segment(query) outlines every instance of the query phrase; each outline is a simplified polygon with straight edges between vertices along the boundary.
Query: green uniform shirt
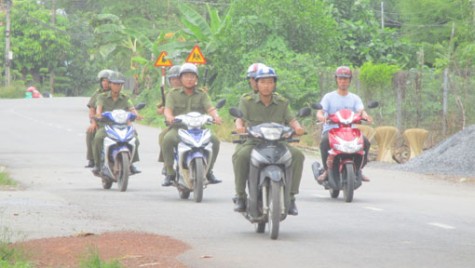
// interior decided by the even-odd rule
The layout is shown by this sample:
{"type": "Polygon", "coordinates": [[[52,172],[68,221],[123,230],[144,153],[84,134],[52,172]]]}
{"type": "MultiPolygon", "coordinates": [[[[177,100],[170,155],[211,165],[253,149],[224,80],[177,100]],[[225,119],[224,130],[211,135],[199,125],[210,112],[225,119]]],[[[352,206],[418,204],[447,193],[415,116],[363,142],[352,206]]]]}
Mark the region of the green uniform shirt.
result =
{"type": "Polygon", "coordinates": [[[88,108],[94,108],[94,110],[97,106],[96,107],[97,97],[101,94],[107,92],[107,91],[101,88],[100,88],[96,90],[91,97],[87,105],[88,108]]]}
{"type": "Polygon", "coordinates": [[[239,108],[244,114],[243,118],[248,124],[250,126],[259,125],[257,124],[272,122],[283,124],[287,124],[294,119],[294,116],[291,114],[288,101],[284,97],[273,94],[272,97],[272,101],[269,106],[265,106],[261,101],[258,94],[252,94],[247,96],[243,96],[240,101],[239,108]]]}
{"type": "Polygon", "coordinates": [[[127,95],[121,93],[116,101],[115,102],[112,98],[111,93],[110,91],[98,95],[96,105],[98,106],[102,106],[102,112],[111,111],[117,109],[122,109],[128,111],[133,107],[133,105],[130,99],[127,95]]]}
{"type": "Polygon", "coordinates": [[[192,112],[198,112],[204,114],[206,114],[209,109],[213,107],[210,100],[208,94],[199,89],[195,89],[191,95],[185,94],[184,88],[177,88],[179,89],[174,89],[167,94],[166,99],[166,108],[172,109],[174,117],[175,116],[192,112]]]}

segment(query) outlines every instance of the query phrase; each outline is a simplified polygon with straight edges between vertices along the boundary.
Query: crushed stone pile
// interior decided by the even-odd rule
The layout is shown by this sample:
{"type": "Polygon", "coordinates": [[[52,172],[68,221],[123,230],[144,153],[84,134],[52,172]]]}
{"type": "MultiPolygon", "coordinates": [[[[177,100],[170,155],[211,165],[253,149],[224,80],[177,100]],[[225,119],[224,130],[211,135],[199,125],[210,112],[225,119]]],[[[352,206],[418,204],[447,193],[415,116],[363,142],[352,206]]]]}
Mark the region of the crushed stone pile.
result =
{"type": "Polygon", "coordinates": [[[460,176],[475,177],[475,125],[472,125],[457,133],[451,136],[436,146],[423,152],[423,153],[416,157],[401,165],[397,165],[397,169],[413,172],[429,174],[439,174],[453,176],[460,176]]]}

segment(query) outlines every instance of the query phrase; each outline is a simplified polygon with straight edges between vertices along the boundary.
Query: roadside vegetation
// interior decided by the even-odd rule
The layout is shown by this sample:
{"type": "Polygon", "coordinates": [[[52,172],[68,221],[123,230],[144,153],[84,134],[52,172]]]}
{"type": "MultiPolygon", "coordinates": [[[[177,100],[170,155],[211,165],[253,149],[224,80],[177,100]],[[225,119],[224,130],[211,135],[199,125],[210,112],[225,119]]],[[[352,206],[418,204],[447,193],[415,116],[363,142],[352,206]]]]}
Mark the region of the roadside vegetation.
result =
{"type": "Polygon", "coordinates": [[[80,261],[80,268],[123,268],[124,266],[120,264],[120,262],[116,260],[108,261],[104,261],[100,258],[98,250],[94,248],[90,248],[88,251],[87,255],[80,261]]]}
{"type": "Polygon", "coordinates": [[[5,227],[0,229],[0,267],[5,268],[34,268],[25,256],[24,252],[11,246],[11,230],[5,227]]]}
{"type": "MultiPolygon", "coordinates": [[[[233,121],[227,116],[227,108],[238,105],[239,97],[250,90],[245,79],[245,72],[250,63],[261,62],[274,68],[279,76],[277,91],[289,100],[294,111],[320,100],[323,95],[335,88],[333,73],[338,65],[350,65],[354,71],[351,90],[361,96],[366,104],[373,99],[381,102],[379,108],[371,113],[377,126],[395,126],[401,133],[408,128],[423,128],[429,130],[434,144],[475,123],[475,95],[472,90],[475,79],[475,5],[473,1],[411,0],[310,0],[292,1],[253,0],[165,1],[147,0],[139,1],[111,0],[84,1],[68,0],[49,1],[13,1],[11,8],[11,49],[14,56],[10,66],[12,85],[4,90],[0,88],[0,98],[24,97],[25,88],[32,86],[56,96],[89,96],[98,85],[95,75],[102,69],[121,70],[128,78],[125,88],[136,98],[135,102],[145,101],[149,105],[141,112],[145,117],[144,123],[163,127],[163,119],[155,114],[155,104],[160,102],[161,69],[154,66],[158,56],[164,51],[175,66],[184,62],[194,45],[199,45],[207,63],[199,66],[200,76],[199,86],[207,89],[213,100],[227,98],[227,105],[220,113],[224,120],[233,121]]],[[[5,23],[0,25],[0,41],[4,39],[5,23]]],[[[4,73],[5,59],[0,57],[0,73],[4,73]]],[[[5,20],[5,12],[0,12],[0,22],[5,20]]],[[[4,51],[5,44],[0,42],[0,51],[4,51]]]]}
{"type": "MultiPolygon", "coordinates": [[[[20,248],[13,247],[8,237],[9,230],[5,228],[1,231],[0,238],[0,268],[36,268],[28,258],[28,252],[23,252],[20,248]]],[[[100,258],[99,253],[96,249],[88,249],[87,253],[78,262],[80,268],[123,268],[124,266],[117,260],[105,261],[100,258]]]]}
{"type": "Polygon", "coordinates": [[[3,186],[17,186],[17,182],[10,178],[9,174],[6,172],[5,171],[5,167],[1,166],[0,167],[0,187],[3,186]]]}

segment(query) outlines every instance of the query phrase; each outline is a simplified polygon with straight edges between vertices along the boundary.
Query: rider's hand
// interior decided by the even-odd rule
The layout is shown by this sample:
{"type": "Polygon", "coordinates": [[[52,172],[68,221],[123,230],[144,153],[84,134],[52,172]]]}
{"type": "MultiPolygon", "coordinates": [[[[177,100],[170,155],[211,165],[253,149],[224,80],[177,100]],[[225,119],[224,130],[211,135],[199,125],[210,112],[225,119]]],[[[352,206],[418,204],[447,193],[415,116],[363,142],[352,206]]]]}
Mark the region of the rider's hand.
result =
{"type": "Polygon", "coordinates": [[[295,129],[294,128],[295,133],[297,136],[301,136],[301,135],[305,134],[305,130],[303,128],[299,127],[295,129]]]}
{"type": "Polygon", "coordinates": [[[166,117],[166,122],[170,124],[170,125],[173,124],[174,121],[174,117],[172,116],[170,117],[166,117]]]}
{"type": "Polygon", "coordinates": [[[144,117],[140,115],[137,115],[135,120],[139,121],[143,119],[144,117]]]}
{"type": "Polygon", "coordinates": [[[246,129],[243,125],[243,127],[240,127],[236,128],[236,133],[241,134],[242,134],[246,133],[246,129]]]}
{"type": "Polygon", "coordinates": [[[87,130],[88,133],[94,133],[92,132],[96,131],[97,127],[97,124],[93,119],[87,130]]]}
{"type": "Polygon", "coordinates": [[[163,115],[164,113],[164,111],[165,107],[163,106],[161,106],[157,108],[157,114],[159,115],[163,115]]]}
{"type": "Polygon", "coordinates": [[[367,122],[367,123],[371,124],[373,121],[372,117],[370,116],[365,112],[363,112],[362,115],[362,119],[366,120],[367,122]]]}
{"type": "Polygon", "coordinates": [[[320,122],[325,123],[326,121],[326,117],[323,115],[317,114],[317,118],[319,122],[320,120],[320,122]]]}
{"type": "Polygon", "coordinates": [[[220,124],[222,123],[222,119],[218,116],[215,116],[213,119],[215,124],[221,125],[220,124]]]}

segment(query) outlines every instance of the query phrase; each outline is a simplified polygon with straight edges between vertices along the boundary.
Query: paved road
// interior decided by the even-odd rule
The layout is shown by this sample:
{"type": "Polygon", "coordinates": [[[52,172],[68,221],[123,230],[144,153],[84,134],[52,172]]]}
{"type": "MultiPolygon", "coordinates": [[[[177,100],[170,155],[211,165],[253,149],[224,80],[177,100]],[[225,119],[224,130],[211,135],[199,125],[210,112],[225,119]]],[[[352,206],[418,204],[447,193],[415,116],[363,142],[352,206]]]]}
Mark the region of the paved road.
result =
{"type": "Polygon", "coordinates": [[[112,191],[102,190],[99,180],[85,168],[85,130],[87,123],[86,98],[56,98],[52,99],[0,100],[2,127],[0,131],[0,164],[6,166],[13,177],[22,183],[24,189],[19,191],[0,191],[0,228],[8,228],[14,240],[70,235],[85,232],[98,233],[119,230],[136,230],[170,236],[184,241],[193,247],[179,258],[190,267],[447,267],[473,267],[475,263],[475,186],[448,182],[424,176],[373,167],[367,168],[366,173],[373,180],[356,191],[354,203],[330,199],[328,193],[316,185],[311,174],[310,164],[316,156],[307,155],[301,191],[298,197],[299,216],[286,219],[282,224],[279,239],[275,241],[269,239],[268,235],[254,233],[253,226],[240,215],[232,211],[233,181],[231,158],[234,145],[224,142],[214,173],[225,182],[206,188],[203,203],[197,204],[190,200],[180,200],[174,188],[161,187],[160,165],[156,161],[158,149],[157,143],[158,129],[138,125],[141,144],[140,153],[142,161],[138,164],[144,173],[132,177],[127,192],[119,192],[114,184],[112,191]]]}

